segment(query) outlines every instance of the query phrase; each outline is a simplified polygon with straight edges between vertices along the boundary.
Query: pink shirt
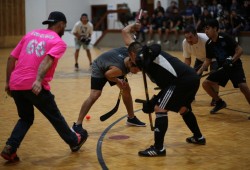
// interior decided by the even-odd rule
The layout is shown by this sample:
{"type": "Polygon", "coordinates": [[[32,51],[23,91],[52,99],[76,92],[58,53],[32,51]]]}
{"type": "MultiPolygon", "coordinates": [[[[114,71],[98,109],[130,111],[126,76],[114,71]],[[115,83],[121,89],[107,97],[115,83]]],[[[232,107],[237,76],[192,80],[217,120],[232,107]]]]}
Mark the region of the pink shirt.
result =
{"type": "Polygon", "coordinates": [[[11,57],[12,56],[17,59],[17,62],[14,70],[11,74],[9,85],[11,90],[31,90],[33,84],[36,79],[39,66],[42,61],[45,57],[48,53],[50,56],[54,57],[54,61],[50,69],[49,69],[42,82],[43,88],[47,90],[50,90],[49,82],[52,80],[58,61],[62,56],[66,50],[67,45],[65,43],[57,33],[51,30],[47,29],[41,29],[39,30],[35,30],[25,35],[16,47],[11,53],[11,57]]]}

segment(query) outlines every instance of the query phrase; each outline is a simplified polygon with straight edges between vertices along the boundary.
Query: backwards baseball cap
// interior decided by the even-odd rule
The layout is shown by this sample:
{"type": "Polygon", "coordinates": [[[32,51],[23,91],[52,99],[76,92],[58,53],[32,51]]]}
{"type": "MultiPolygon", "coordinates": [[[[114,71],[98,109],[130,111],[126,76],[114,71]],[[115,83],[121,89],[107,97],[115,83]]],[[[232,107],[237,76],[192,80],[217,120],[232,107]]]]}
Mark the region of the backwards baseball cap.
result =
{"type": "Polygon", "coordinates": [[[56,11],[52,11],[54,12],[51,12],[48,18],[48,20],[43,21],[42,24],[44,25],[52,23],[56,23],[57,22],[62,21],[66,23],[67,23],[67,21],[65,16],[62,12],[56,11]]]}

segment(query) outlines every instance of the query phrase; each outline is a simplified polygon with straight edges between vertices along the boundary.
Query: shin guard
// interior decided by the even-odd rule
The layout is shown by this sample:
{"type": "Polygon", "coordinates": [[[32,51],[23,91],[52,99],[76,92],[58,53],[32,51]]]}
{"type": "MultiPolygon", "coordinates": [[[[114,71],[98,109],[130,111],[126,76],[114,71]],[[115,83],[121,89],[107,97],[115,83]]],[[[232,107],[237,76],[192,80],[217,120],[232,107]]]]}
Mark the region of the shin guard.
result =
{"type": "Polygon", "coordinates": [[[154,139],[155,143],[154,144],[155,148],[161,150],[163,147],[164,140],[165,134],[168,128],[168,117],[167,112],[156,112],[155,126],[154,133],[154,139]]]}

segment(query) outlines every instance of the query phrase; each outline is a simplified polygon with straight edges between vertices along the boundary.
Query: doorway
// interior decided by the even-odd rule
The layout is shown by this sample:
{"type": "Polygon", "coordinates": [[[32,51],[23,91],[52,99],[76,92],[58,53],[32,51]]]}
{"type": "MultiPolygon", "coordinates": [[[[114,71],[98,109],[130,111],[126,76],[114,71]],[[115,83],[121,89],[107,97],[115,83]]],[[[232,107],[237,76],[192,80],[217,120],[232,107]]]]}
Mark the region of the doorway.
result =
{"type": "Polygon", "coordinates": [[[107,11],[107,5],[92,5],[91,7],[92,19],[92,23],[94,27],[94,30],[97,31],[102,31],[107,29],[107,15],[105,18],[102,23],[98,23],[105,14],[107,11]],[[98,24],[98,27],[95,26],[98,24]]]}

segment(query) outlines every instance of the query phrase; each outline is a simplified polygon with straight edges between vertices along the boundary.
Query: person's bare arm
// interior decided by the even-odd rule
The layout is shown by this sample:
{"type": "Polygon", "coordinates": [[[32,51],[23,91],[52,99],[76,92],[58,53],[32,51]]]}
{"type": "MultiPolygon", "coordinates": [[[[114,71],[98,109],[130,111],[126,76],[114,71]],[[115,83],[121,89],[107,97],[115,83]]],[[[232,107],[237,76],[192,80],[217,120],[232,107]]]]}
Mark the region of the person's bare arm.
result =
{"type": "Polygon", "coordinates": [[[32,86],[32,92],[37,95],[39,94],[42,89],[42,82],[46,74],[51,67],[54,61],[54,58],[52,56],[48,55],[43,59],[43,60],[40,65],[38,69],[38,71],[36,79],[32,86]]]}
{"type": "Polygon", "coordinates": [[[191,64],[191,58],[185,58],[184,63],[190,66],[191,64]]]}
{"type": "Polygon", "coordinates": [[[122,71],[118,68],[114,66],[111,66],[109,70],[105,72],[105,77],[110,81],[115,82],[118,86],[120,88],[124,88],[126,85],[125,81],[123,79],[119,79],[118,77],[123,75],[122,71]]]}
{"type": "Polygon", "coordinates": [[[237,59],[239,59],[242,54],[243,54],[243,50],[241,46],[238,45],[235,50],[235,53],[233,57],[232,55],[232,59],[234,63],[237,59]]]}
{"type": "Polygon", "coordinates": [[[140,24],[138,23],[134,23],[136,24],[130,24],[126,26],[126,27],[122,29],[122,36],[125,43],[125,45],[129,46],[129,43],[130,45],[133,41],[134,43],[134,38],[133,36],[136,32],[136,30],[139,30],[140,26],[140,24]]]}
{"type": "Polygon", "coordinates": [[[203,71],[207,70],[207,69],[211,63],[213,61],[211,59],[207,58],[206,59],[199,70],[197,72],[198,75],[202,75],[203,71]]]}

